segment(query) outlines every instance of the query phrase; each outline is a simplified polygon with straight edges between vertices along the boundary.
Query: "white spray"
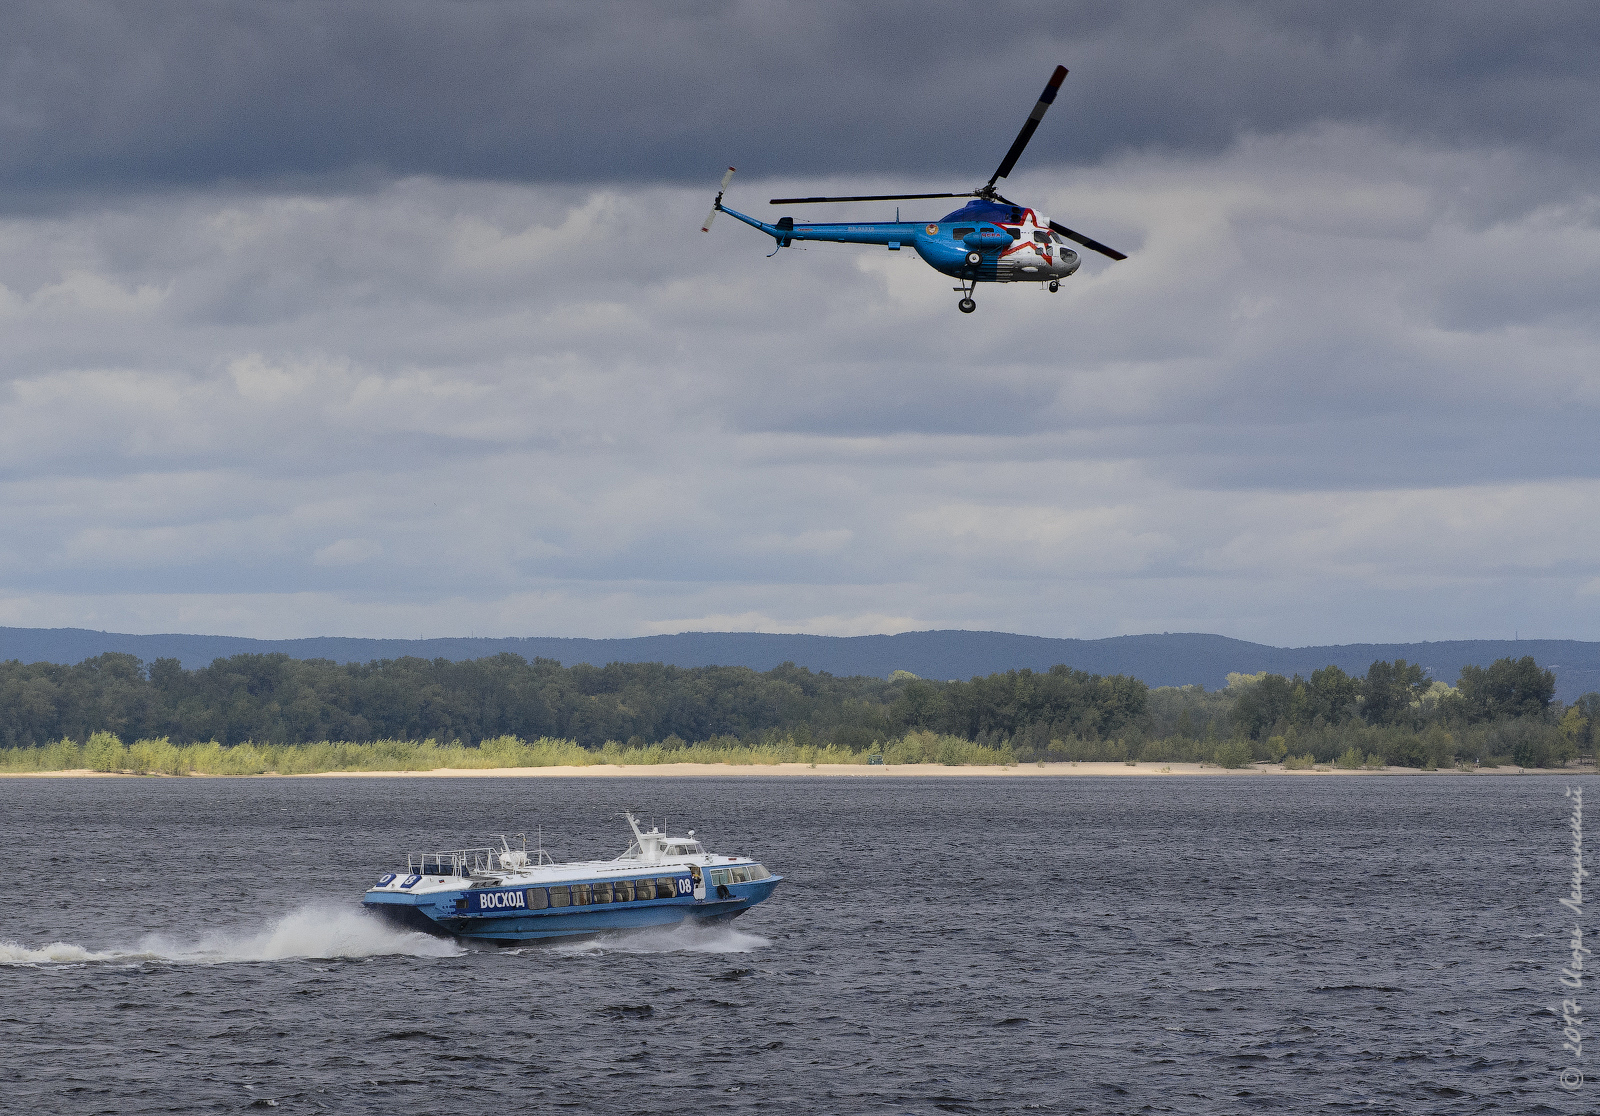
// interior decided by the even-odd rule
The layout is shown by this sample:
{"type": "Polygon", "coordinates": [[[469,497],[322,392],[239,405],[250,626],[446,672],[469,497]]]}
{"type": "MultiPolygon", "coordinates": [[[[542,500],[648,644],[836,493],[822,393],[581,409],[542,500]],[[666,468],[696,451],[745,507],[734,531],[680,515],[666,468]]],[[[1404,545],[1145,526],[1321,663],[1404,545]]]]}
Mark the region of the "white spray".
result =
{"type": "Polygon", "coordinates": [[[193,964],[212,964],[271,961],[299,958],[359,958],[381,956],[451,957],[466,952],[455,942],[395,928],[362,912],[336,908],[304,907],[288,914],[262,929],[234,928],[207,932],[197,939],[185,940],[162,934],[149,934],[131,948],[94,951],[72,943],[56,942],[34,949],[9,941],[0,941],[0,964],[19,965],[159,961],[193,964]]]}

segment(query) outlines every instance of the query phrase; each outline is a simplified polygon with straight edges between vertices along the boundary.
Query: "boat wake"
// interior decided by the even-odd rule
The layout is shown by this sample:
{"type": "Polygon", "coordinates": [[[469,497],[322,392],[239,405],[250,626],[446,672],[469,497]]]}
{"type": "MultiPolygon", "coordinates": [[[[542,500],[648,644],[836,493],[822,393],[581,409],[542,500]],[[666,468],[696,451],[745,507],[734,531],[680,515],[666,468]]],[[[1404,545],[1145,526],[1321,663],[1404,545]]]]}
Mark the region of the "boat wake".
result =
{"type": "Polygon", "coordinates": [[[644,954],[695,952],[700,953],[745,953],[771,946],[768,939],[723,925],[708,925],[685,922],[674,926],[630,931],[625,933],[607,934],[581,942],[550,946],[552,952],[578,954],[595,953],[644,954]]]}
{"type": "Polygon", "coordinates": [[[461,946],[448,940],[394,928],[364,913],[337,908],[303,907],[256,931],[245,928],[211,931],[191,941],[160,934],[148,935],[130,949],[93,950],[61,941],[35,948],[0,939],[0,965],[37,965],[163,961],[184,964],[216,964],[297,959],[349,959],[381,956],[454,957],[466,952],[461,946]]]}

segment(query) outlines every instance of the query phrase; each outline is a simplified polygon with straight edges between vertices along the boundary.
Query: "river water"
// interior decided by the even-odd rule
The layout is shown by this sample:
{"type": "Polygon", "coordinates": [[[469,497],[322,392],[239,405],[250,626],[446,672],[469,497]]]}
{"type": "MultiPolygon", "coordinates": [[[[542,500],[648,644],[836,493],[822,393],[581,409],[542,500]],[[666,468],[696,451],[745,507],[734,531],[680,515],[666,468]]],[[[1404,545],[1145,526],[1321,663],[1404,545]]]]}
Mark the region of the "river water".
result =
{"type": "Polygon", "coordinates": [[[0,921],[0,1111],[118,1114],[229,1111],[448,1113],[548,1110],[575,1113],[827,1112],[958,1113],[1574,1113],[1600,1111],[1600,1071],[1574,1095],[1557,1087],[1557,1071],[1571,1065],[1554,1015],[1565,948],[1568,801],[1557,778],[1210,777],[1206,778],[252,779],[0,779],[0,858],[11,878],[0,921]],[[483,951],[384,928],[358,912],[359,895],[406,849],[482,843],[486,835],[538,826],[556,859],[613,855],[627,843],[623,808],[698,831],[711,849],[755,855],[787,879],[772,899],[727,928],[662,932],[579,945],[483,951]]]}

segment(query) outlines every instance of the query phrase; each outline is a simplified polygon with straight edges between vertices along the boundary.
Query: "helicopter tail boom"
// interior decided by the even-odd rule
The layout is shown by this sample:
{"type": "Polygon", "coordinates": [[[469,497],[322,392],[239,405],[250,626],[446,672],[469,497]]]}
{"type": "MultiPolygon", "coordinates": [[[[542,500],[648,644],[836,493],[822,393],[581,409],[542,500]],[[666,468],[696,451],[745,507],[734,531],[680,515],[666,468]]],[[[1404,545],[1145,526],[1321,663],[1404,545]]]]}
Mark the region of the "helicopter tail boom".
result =
{"type": "Polygon", "coordinates": [[[722,212],[767,234],[786,247],[790,240],[803,240],[848,243],[892,245],[911,245],[923,226],[916,222],[845,224],[809,224],[795,225],[790,218],[781,218],[778,224],[769,224],[721,205],[722,212]]]}

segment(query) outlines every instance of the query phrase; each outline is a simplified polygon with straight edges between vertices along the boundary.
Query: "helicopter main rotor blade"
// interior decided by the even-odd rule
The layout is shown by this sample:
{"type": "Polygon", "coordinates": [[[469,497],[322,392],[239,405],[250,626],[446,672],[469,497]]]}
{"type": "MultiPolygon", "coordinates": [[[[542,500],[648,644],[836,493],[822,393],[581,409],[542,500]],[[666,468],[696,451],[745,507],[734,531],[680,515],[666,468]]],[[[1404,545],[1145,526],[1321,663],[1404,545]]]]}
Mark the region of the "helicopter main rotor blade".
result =
{"type": "Polygon", "coordinates": [[[720,204],[724,193],[735,172],[735,168],[729,166],[722,180],[712,208],[701,228],[701,232],[708,232],[715,215],[721,208],[720,204]]]}
{"type": "Polygon", "coordinates": [[[769,204],[798,204],[817,203],[932,199],[969,197],[976,196],[970,192],[960,193],[929,193],[906,195],[884,195],[790,198],[775,198],[770,200],[769,204]]]}
{"type": "Polygon", "coordinates": [[[1058,64],[1039,99],[995,173],[987,184],[991,190],[997,180],[1008,176],[1020,156],[1028,144],[1048,108],[1052,104],[1061,85],[1068,73],[1065,67],[1058,64]]]}
{"type": "Polygon", "coordinates": [[[1083,246],[1118,261],[1127,259],[1126,255],[1051,220],[1049,227],[1058,234],[1083,246]]]}

